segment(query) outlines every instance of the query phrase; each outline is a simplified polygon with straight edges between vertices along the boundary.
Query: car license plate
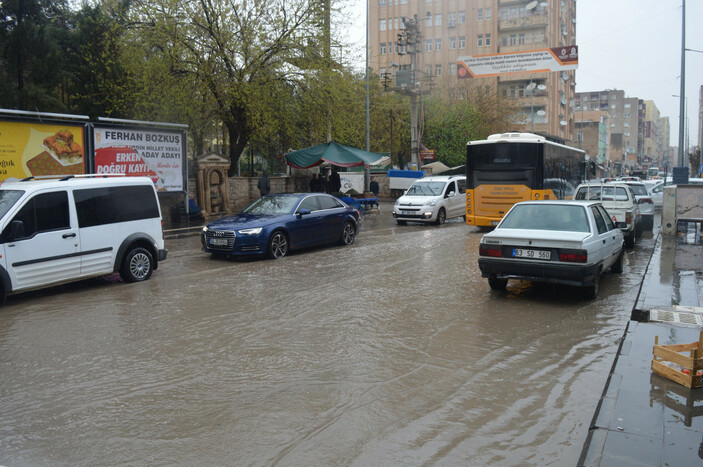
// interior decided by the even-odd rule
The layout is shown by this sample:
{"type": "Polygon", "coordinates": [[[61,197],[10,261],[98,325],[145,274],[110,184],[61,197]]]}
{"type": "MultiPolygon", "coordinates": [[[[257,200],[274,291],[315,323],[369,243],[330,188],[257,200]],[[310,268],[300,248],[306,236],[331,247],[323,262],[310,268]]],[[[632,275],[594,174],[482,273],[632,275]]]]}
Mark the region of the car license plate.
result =
{"type": "Polygon", "coordinates": [[[224,246],[228,245],[228,239],[224,238],[210,238],[209,241],[210,245],[215,246],[224,246]]]}
{"type": "Polygon", "coordinates": [[[413,215],[414,213],[415,212],[411,211],[402,210],[400,211],[401,215],[413,215]]]}
{"type": "Polygon", "coordinates": [[[551,252],[547,250],[518,249],[516,248],[512,250],[512,256],[518,258],[538,259],[549,260],[551,257],[551,252]]]}

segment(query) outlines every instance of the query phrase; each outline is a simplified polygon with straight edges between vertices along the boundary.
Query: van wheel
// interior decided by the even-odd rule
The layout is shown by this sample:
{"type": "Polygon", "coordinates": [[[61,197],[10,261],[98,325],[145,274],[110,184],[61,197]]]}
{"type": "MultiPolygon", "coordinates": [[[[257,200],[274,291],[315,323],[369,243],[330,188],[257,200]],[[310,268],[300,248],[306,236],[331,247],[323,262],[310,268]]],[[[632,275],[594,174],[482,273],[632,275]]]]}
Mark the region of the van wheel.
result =
{"type": "Polygon", "coordinates": [[[145,281],[149,279],[153,271],[153,259],[152,255],[147,249],[140,247],[135,247],[129,251],[123,260],[122,266],[120,270],[120,275],[124,281],[129,283],[145,281]]]}
{"type": "Polygon", "coordinates": [[[629,235],[625,237],[625,246],[629,248],[633,248],[635,247],[636,239],[636,234],[634,230],[629,234],[629,235]]]}
{"type": "Polygon", "coordinates": [[[437,217],[435,222],[437,225],[441,225],[445,223],[446,217],[446,212],[444,208],[440,208],[439,213],[438,211],[437,217]]]}

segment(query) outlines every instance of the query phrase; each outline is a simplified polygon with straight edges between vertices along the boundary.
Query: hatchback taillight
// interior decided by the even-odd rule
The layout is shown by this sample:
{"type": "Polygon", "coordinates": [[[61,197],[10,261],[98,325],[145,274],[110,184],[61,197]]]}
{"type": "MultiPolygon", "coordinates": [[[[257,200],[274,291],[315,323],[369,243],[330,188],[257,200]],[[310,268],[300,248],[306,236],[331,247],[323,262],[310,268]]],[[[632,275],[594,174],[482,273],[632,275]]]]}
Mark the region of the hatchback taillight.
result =
{"type": "Polygon", "coordinates": [[[500,257],[502,256],[502,249],[499,247],[485,246],[481,245],[479,249],[479,256],[483,256],[500,257]]]}
{"type": "Polygon", "coordinates": [[[559,252],[559,259],[561,262],[565,262],[586,263],[588,255],[586,250],[564,250],[559,252]]]}

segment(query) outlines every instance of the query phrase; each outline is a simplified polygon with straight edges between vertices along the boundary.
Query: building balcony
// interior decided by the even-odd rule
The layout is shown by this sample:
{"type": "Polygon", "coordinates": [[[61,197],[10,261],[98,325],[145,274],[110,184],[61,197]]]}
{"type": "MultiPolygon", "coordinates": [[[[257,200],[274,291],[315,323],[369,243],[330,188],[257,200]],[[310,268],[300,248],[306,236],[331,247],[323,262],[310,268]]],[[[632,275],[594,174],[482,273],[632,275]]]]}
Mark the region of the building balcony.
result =
{"type": "Polygon", "coordinates": [[[545,39],[543,40],[527,42],[521,44],[507,45],[500,44],[498,49],[499,53],[511,53],[525,51],[531,51],[537,49],[542,49],[547,47],[548,41],[545,39]]]}
{"type": "Polygon", "coordinates": [[[548,25],[549,21],[548,15],[540,13],[535,13],[535,14],[513,18],[499,19],[498,26],[499,31],[503,31],[518,30],[534,28],[544,28],[548,25]]]}

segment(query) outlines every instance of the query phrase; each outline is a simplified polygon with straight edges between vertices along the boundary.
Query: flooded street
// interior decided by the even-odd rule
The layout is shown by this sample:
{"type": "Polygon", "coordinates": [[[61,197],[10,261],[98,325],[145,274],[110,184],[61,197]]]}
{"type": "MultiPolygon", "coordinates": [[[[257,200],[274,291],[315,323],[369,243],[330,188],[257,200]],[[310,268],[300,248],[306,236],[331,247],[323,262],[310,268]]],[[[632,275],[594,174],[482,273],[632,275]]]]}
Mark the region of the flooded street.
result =
{"type": "Polygon", "coordinates": [[[419,225],[396,226],[387,209],[381,215],[367,215],[354,245],[302,251],[280,260],[216,260],[201,252],[198,236],[166,241],[169,256],[148,282],[137,284],[98,280],[12,297],[0,312],[0,373],[3,382],[0,403],[0,465],[359,465],[576,465],[654,245],[651,233],[646,233],[634,250],[626,250],[624,274],[604,274],[597,300],[583,301],[579,289],[510,281],[506,293],[493,292],[478,270],[478,243],[483,233],[456,220],[439,227],[419,225]]]}

